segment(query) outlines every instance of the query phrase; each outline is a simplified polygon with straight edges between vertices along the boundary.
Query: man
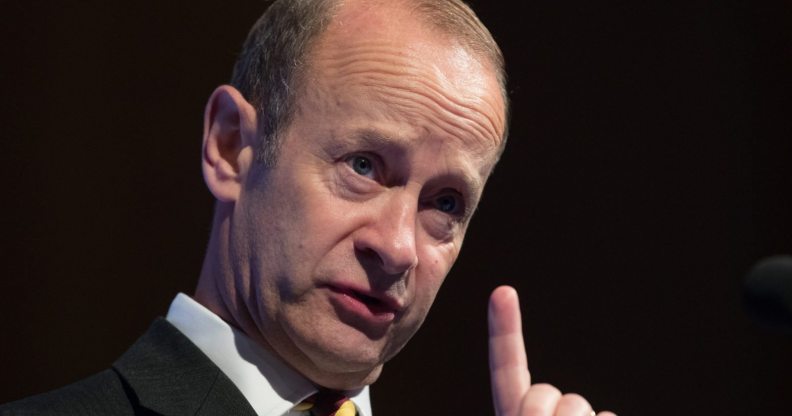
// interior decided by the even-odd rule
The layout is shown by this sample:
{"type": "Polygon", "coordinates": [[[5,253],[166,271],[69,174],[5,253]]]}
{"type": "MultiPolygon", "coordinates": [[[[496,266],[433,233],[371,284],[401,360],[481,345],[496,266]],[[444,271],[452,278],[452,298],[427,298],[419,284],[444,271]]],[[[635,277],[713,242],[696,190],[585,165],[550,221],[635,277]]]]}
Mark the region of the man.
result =
{"type": "MultiPolygon", "coordinates": [[[[505,142],[507,111],[502,58],[491,36],[468,8],[458,1],[417,0],[286,0],[275,2],[254,27],[235,68],[232,85],[217,87],[206,106],[202,164],[206,184],[218,201],[205,261],[194,297],[177,296],[165,320],[160,320],[109,370],[69,387],[0,408],[3,414],[247,414],[270,415],[324,413],[371,415],[367,386],[377,380],[385,362],[397,354],[422,323],[444,279],[458,255],[468,223],[505,142]]],[[[548,384],[531,386],[524,352],[516,292],[506,287],[495,290],[490,303],[490,357],[496,414],[589,415],[592,407],[578,395],[564,395],[548,384]]]]}

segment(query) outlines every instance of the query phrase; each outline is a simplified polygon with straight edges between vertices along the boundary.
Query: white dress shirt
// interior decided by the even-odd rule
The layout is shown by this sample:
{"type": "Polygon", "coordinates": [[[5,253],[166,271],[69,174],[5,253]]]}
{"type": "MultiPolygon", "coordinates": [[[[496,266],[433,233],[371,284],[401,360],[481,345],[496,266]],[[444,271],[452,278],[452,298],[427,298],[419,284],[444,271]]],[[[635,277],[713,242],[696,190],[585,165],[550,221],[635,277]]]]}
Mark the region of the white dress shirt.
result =
{"type": "MultiPolygon", "coordinates": [[[[197,346],[233,383],[245,397],[258,416],[289,416],[304,415],[306,413],[290,410],[296,405],[317,391],[314,385],[294,370],[287,366],[269,352],[258,345],[240,331],[232,327],[202,305],[183,293],[179,293],[172,302],[166,318],[173,325],[197,346]]],[[[368,386],[350,397],[361,416],[372,416],[368,386]]]]}

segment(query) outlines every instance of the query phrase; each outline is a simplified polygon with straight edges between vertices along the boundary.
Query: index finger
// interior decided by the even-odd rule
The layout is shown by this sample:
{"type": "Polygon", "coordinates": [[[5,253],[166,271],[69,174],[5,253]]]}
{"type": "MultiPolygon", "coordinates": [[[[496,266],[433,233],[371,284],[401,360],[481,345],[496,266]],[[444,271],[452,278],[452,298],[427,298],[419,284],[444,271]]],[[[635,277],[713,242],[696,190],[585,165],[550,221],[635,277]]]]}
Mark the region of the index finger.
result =
{"type": "Polygon", "coordinates": [[[502,286],[495,289],[491,295],[488,309],[489,333],[489,357],[491,384],[496,415],[513,415],[519,409],[521,401],[530,386],[530,375],[527,365],[527,359],[523,339],[519,303],[517,293],[514,288],[507,286],[502,286]]]}

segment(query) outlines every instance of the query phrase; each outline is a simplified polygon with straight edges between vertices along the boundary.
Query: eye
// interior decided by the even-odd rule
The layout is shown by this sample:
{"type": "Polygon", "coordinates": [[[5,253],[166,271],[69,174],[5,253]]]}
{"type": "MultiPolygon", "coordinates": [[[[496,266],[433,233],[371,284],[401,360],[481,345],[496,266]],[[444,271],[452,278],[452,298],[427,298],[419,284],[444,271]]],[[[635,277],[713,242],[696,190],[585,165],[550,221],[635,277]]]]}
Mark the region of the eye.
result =
{"type": "Polygon", "coordinates": [[[443,195],[436,199],[436,208],[445,213],[454,213],[457,208],[458,202],[456,197],[452,195],[443,195]]]}
{"type": "Polygon", "coordinates": [[[373,175],[374,168],[373,163],[370,158],[364,156],[356,155],[348,159],[348,162],[356,174],[369,177],[373,175]]]}
{"type": "Polygon", "coordinates": [[[436,197],[433,202],[434,208],[443,213],[449,215],[461,218],[465,215],[465,203],[460,195],[453,193],[446,193],[436,197]]]}
{"type": "Polygon", "coordinates": [[[423,224],[429,235],[440,241],[445,241],[451,239],[458,235],[461,229],[468,220],[468,215],[466,207],[468,203],[460,193],[453,189],[445,189],[424,201],[422,205],[424,214],[424,219],[423,224]]]}

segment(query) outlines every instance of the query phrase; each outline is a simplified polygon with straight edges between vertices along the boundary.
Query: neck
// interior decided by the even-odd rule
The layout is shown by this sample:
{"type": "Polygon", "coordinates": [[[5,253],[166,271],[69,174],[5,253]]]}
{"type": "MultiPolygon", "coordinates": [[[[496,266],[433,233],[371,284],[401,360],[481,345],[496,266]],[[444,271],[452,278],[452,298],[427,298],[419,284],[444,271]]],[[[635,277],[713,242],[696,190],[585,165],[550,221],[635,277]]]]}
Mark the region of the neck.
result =
{"type": "Polygon", "coordinates": [[[232,326],[243,331],[247,335],[257,341],[259,340],[251,334],[250,328],[256,328],[251,318],[246,312],[243,317],[242,311],[247,311],[234,285],[234,274],[229,259],[229,237],[231,213],[233,209],[231,205],[217,202],[209,242],[196,289],[194,295],[194,299],[232,326]]]}

